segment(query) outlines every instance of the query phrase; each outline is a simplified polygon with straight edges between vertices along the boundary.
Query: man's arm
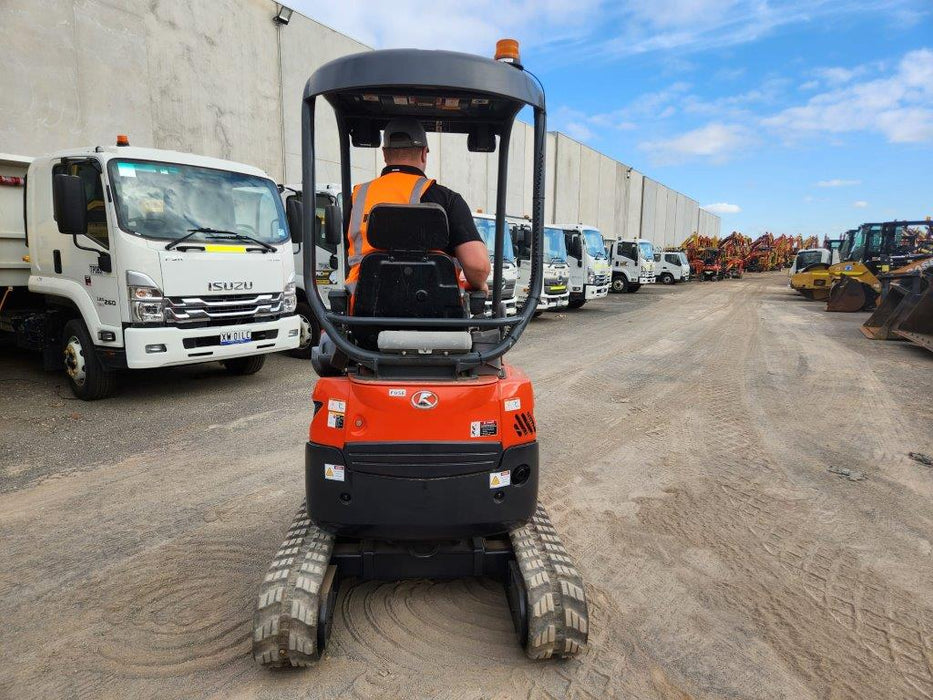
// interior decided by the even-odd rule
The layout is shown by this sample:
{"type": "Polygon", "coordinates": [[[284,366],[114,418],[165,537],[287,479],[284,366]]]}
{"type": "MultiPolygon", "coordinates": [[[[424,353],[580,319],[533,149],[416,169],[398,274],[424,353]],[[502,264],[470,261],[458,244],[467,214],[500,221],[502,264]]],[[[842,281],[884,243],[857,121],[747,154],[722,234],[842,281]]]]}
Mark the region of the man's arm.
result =
{"type": "Polygon", "coordinates": [[[451,191],[447,211],[450,230],[450,242],[453,247],[453,251],[461,266],[466,280],[471,289],[488,292],[487,280],[490,270],[489,253],[483,240],[476,228],[471,211],[462,196],[451,191]]]}
{"type": "Polygon", "coordinates": [[[488,292],[487,280],[491,269],[488,253],[485,243],[481,240],[463,243],[455,247],[454,252],[463,270],[464,276],[471,289],[488,292]]]}

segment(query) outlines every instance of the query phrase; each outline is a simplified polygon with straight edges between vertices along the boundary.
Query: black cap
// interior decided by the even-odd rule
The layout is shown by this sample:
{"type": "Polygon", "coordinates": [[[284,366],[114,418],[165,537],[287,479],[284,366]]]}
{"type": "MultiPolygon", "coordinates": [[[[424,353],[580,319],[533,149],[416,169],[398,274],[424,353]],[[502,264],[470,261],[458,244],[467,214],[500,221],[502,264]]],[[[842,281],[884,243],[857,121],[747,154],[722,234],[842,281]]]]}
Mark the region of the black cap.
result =
{"type": "Polygon", "coordinates": [[[422,148],[427,146],[427,142],[425,130],[419,121],[413,118],[398,118],[390,121],[385,127],[383,144],[384,148],[422,148]]]}

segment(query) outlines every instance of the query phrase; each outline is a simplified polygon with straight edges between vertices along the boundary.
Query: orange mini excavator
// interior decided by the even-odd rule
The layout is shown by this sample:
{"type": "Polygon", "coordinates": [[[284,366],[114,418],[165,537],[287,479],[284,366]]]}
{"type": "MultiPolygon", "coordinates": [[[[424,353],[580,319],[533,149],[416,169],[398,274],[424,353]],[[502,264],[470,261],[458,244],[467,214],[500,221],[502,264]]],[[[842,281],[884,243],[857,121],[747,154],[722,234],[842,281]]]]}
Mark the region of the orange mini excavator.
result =
{"type": "Polygon", "coordinates": [[[305,454],[306,498],[261,585],[253,632],[253,657],[265,667],[305,666],[318,659],[327,646],[340,579],[385,580],[487,576],[502,580],[518,637],[531,658],[568,657],[580,652],[588,637],[587,601],[582,580],[538,500],[539,460],[532,387],[528,377],[503,361],[534,314],[541,289],[546,117],[543,88],[521,66],[516,42],[506,39],[497,46],[496,60],[447,51],[387,50],[350,55],[322,66],[308,79],[303,100],[303,209],[289,211],[290,226],[302,229],[305,279],[314,279],[316,234],[338,245],[344,242],[350,204],[345,196],[343,213],[332,205],[320,220],[315,214],[315,104],[320,96],[334,109],[339,139],[343,193],[351,190],[350,146],[376,148],[390,118],[417,118],[428,131],[462,134],[469,152],[499,153],[491,314],[486,313],[485,295],[460,289],[455,262],[445,254],[449,232],[444,209],[432,204],[381,204],[370,209],[366,234],[373,251],[363,256],[351,306],[345,289],[330,291],[328,309],[316,291],[307,296],[324,334],[311,359],[318,375],[305,454]],[[526,235],[532,251],[530,285],[525,305],[516,316],[507,316],[501,300],[509,142],[515,116],[528,107],[534,116],[532,220],[526,235]]]}

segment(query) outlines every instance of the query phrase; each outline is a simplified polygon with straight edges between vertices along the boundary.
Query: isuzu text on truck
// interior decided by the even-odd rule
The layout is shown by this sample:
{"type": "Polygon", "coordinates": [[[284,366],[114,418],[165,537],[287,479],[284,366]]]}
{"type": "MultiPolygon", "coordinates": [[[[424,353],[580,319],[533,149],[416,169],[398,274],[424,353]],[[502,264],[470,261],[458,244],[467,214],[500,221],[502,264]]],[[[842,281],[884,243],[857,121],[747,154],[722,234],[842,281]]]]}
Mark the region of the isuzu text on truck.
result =
{"type": "Polygon", "coordinates": [[[262,367],[266,353],[293,349],[299,340],[293,259],[284,212],[276,185],[261,170],[245,165],[183,153],[130,147],[122,136],[117,146],[74,149],[35,159],[0,155],[2,230],[0,234],[0,329],[22,347],[42,351],[46,368],[64,367],[73,392],[82,400],[106,397],[115,386],[115,371],[219,361],[233,374],[252,374],[262,367]]]}
{"type": "Polygon", "coordinates": [[[561,225],[564,232],[569,266],[569,308],[573,309],[582,307],[589,300],[607,297],[610,285],[610,269],[602,235],[596,228],[582,225],[561,225]]]}

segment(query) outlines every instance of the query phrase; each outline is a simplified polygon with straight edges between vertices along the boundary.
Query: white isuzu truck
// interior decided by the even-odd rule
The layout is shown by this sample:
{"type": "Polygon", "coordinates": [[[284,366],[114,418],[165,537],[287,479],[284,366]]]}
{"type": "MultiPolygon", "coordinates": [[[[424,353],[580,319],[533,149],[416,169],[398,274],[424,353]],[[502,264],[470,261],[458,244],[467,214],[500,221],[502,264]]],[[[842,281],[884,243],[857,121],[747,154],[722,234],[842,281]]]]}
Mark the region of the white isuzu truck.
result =
{"type": "Polygon", "coordinates": [[[155,368],[219,360],[231,374],[253,374],[263,366],[265,354],[295,348],[299,341],[293,257],[284,211],[275,183],[255,167],[185,153],[133,147],[121,136],[117,146],[79,148],[37,158],[0,155],[0,334],[20,346],[42,352],[46,369],[65,368],[74,395],[87,400],[105,397],[115,388],[115,370],[155,368]]]}
{"type": "MultiPolygon", "coordinates": [[[[544,249],[543,254],[543,283],[536,315],[548,310],[559,310],[568,306],[570,294],[568,284],[570,270],[567,260],[566,244],[563,229],[547,225],[543,232],[544,249]]],[[[531,261],[531,227],[527,220],[509,218],[510,232],[515,250],[518,269],[517,294],[519,306],[523,303],[528,294],[530,282],[531,261]]]]}
{"type": "MultiPolygon", "coordinates": [[[[505,306],[505,312],[507,316],[515,315],[517,311],[517,293],[518,269],[511,237],[507,229],[506,234],[503,238],[503,254],[501,299],[505,306]]],[[[478,231],[482,237],[489,253],[491,264],[494,260],[495,246],[495,217],[487,214],[474,214],[473,219],[478,231]]],[[[493,283],[493,273],[491,269],[487,282],[491,294],[493,283]]],[[[492,301],[487,301],[487,307],[490,312],[492,301]]]]}
{"type": "Polygon", "coordinates": [[[685,253],[680,251],[664,251],[654,253],[654,269],[656,278],[661,284],[669,285],[690,280],[690,265],[685,253]]]}
{"type": "Polygon", "coordinates": [[[578,224],[560,226],[564,231],[569,267],[569,308],[574,309],[582,307],[589,300],[603,298],[608,295],[611,275],[604,240],[599,230],[594,227],[578,224]]]}
{"type": "MultiPolygon", "coordinates": [[[[339,184],[326,184],[318,187],[316,192],[315,213],[318,221],[315,226],[316,258],[315,282],[325,306],[329,308],[329,290],[342,288],[346,276],[342,244],[334,244],[327,241],[325,221],[328,212],[339,217],[343,207],[342,193],[339,184]]],[[[301,198],[302,188],[300,184],[280,186],[281,196],[285,209],[293,244],[294,263],[296,274],[297,310],[301,328],[299,346],[290,352],[292,356],[310,360],[312,349],[320,339],[320,326],[309,305],[303,271],[303,253],[301,249],[301,198]]]]}
{"type": "Polygon", "coordinates": [[[652,243],[645,239],[636,238],[629,240],[620,240],[610,243],[608,248],[611,264],[612,275],[611,288],[613,292],[636,292],[644,284],[651,284],[655,283],[654,258],[654,251],[652,243]]]}

